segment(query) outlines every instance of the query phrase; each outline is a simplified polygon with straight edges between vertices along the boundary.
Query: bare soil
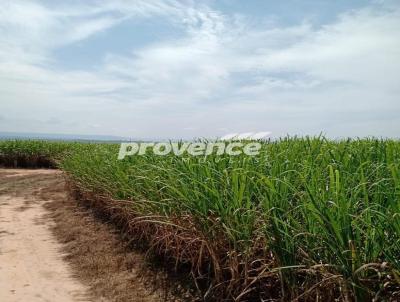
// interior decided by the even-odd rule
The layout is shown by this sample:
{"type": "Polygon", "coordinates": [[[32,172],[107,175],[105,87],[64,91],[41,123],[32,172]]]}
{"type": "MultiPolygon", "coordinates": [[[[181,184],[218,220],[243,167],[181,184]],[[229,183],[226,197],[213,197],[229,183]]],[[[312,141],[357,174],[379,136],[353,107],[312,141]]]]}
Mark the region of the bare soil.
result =
{"type": "MultiPolygon", "coordinates": [[[[50,222],[45,219],[46,211],[42,206],[44,202],[29,195],[24,196],[17,186],[17,179],[24,178],[32,173],[17,171],[2,171],[0,179],[2,192],[0,196],[0,301],[88,301],[88,287],[74,278],[71,269],[63,259],[60,252],[62,247],[55,239],[50,230],[50,222]]],[[[52,175],[56,178],[59,173],[38,170],[35,175],[52,175]]]]}
{"type": "Polygon", "coordinates": [[[191,295],[175,284],[169,283],[167,275],[148,266],[143,253],[133,250],[128,242],[124,241],[114,227],[95,217],[91,211],[68,196],[63,175],[61,171],[40,169],[32,170],[10,169],[0,169],[0,301],[59,301],[144,301],[193,301],[191,295]]]}

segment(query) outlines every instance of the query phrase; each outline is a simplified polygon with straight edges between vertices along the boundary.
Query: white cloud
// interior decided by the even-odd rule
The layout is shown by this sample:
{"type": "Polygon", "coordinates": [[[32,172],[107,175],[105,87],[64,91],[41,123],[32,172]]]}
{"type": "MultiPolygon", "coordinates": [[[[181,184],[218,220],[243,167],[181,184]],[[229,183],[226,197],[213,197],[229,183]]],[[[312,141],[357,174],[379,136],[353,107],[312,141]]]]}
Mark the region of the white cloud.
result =
{"type": "Polygon", "coordinates": [[[228,129],[233,132],[256,131],[270,128],[274,135],[289,133],[318,133],[322,131],[332,135],[397,135],[391,127],[400,125],[399,119],[387,118],[391,112],[400,110],[398,81],[400,70],[400,39],[397,32],[400,27],[400,8],[392,4],[377,11],[368,8],[343,14],[334,22],[317,29],[307,22],[294,26],[279,26],[272,24],[254,26],[243,17],[229,16],[205,6],[175,1],[95,2],[74,7],[45,6],[37,2],[4,2],[0,6],[0,70],[1,92],[0,110],[13,117],[18,117],[19,123],[5,124],[4,118],[0,122],[6,130],[23,130],[22,120],[30,120],[35,130],[47,132],[49,119],[61,122],[52,124],[54,131],[162,137],[186,136],[188,131],[179,128],[193,129],[189,135],[206,136],[222,135],[217,129],[228,129]],[[84,70],[67,71],[54,66],[53,51],[114,27],[130,18],[157,18],[165,16],[167,21],[185,30],[184,36],[164,41],[158,41],[132,50],[131,55],[104,54],[104,59],[96,70],[84,70]]]}

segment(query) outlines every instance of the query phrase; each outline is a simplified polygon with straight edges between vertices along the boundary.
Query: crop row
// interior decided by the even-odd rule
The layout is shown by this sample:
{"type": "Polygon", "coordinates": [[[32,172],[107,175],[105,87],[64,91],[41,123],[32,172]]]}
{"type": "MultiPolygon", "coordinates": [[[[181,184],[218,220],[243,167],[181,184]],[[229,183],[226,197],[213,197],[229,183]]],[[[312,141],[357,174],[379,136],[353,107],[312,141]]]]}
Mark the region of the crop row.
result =
{"type": "Polygon", "coordinates": [[[348,301],[393,300],[400,299],[400,142],[391,140],[365,139],[334,141],[318,138],[285,138],[264,143],[260,154],[256,156],[235,156],[211,154],[207,156],[175,155],[159,156],[149,153],[117,159],[119,146],[111,144],[79,144],[40,142],[0,142],[0,162],[16,154],[34,156],[39,154],[54,160],[66,172],[75,189],[88,199],[96,199],[109,206],[110,213],[125,213],[119,216],[132,235],[145,239],[154,250],[179,264],[190,264],[193,279],[206,298],[217,297],[229,300],[296,299],[307,301],[340,299],[348,301]]]}

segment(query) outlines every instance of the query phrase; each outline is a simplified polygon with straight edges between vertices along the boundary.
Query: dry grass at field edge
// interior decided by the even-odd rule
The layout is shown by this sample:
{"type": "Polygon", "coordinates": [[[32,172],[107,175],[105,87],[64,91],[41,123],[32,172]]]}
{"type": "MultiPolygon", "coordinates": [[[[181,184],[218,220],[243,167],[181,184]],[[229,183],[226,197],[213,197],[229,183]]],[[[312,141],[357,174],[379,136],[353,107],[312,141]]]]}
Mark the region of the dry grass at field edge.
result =
{"type": "Polygon", "coordinates": [[[64,258],[72,267],[74,276],[88,286],[95,301],[117,301],[121,302],[134,301],[175,301],[196,301],[195,296],[176,280],[171,280],[170,276],[156,267],[151,266],[142,251],[132,249],[132,245],[122,238],[118,230],[87,207],[68,196],[62,172],[58,173],[43,173],[44,170],[33,170],[9,169],[1,170],[0,193],[5,194],[11,194],[25,198],[27,208],[35,196],[47,201],[44,206],[48,212],[47,219],[54,222],[50,227],[57,240],[62,243],[64,258]]]}

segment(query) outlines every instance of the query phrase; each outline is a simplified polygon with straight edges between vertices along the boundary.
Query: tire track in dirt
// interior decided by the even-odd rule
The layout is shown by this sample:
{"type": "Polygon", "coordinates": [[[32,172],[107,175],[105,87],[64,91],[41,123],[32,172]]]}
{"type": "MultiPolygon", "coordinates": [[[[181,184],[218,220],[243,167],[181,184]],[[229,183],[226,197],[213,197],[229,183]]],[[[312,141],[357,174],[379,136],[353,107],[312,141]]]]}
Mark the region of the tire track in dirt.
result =
{"type": "Polygon", "coordinates": [[[14,302],[25,301],[36,302],[41,301],[74,302],[78,301],[141,302],[159,302],[199,301],[168,274],[149,265],[143,251],[132,249],[131,244],[124,239],[116,228],[96,216],[91,210],[70,197],[67,192],[63,172],[58,170],[44,169],[29,170],[21,169],[0,169],[0,301],[14,302]]]}
{"type": "MultiPolygon", "coordinates": [[[[10,188],[15,185],[16,178],[27,175],[21,171],[2,171],[5,175],[0,175],[3,184],[5,177],[10,185],[7,193],[0,194],[0,300],[9,302],[26,301],[56,301],[60,302],[75,301],[88,301],[88,288],[74,278],[69,267],[60,254],[62,246],[56,241],[50,229],[50,222],[45,217],[47,211],[42,206],[45,201],[31,198],[31,195],[27,198],[20,196],[22,192],[10,192],[10,188]]],[[[58,171],[43,171],[39,170],[34,174],[51,174],[58,175],[58,171]]]]}

